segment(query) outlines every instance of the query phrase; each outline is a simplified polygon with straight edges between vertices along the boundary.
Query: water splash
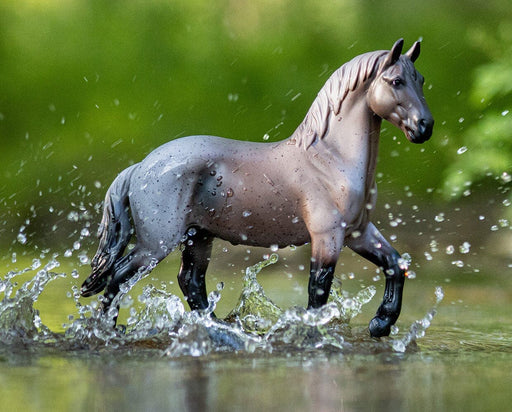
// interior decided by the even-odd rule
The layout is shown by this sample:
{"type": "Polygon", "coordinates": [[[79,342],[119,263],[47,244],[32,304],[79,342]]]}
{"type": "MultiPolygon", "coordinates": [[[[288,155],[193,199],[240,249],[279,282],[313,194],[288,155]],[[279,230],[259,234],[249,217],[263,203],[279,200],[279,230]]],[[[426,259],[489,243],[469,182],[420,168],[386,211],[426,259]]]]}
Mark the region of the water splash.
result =
{"type": "Polygon", "coordinates": [[[59,266],[59,262],[54,259],[50,260],[42,269],[40,269],[32,279],[26,282],[14,293],[16,286],[14,278],[30,271],[37,270],[41,265],[40,261],[35,259],[31,267],[26,268],[20,271],[12,271],[7,274],[4,279],[0,280],[0,292],[3,292],[4,297],[0,303],[0,342],[7,344],[25,344],[33,342],[42,342],[53,341],[56,335],[42,323],[38,309],[34,309],[34,304],[48,283],[60,277],[65,277],[65,274],[52,272],[51,270],[59,266]]]}
{"type": "Polygon", "coordinates": [[[268,298],[262,287],[258,282],[256,278],[259,272],[268,266],[277,263],[278,259],[278,255],[274,253],[265,260],[247,268],[244,279],[243,289],[238,302],[234,309],[230,312],[226,319],[232,322],[236,320],[241,324],[245,331],[260,334],[266,333],[279,319],[283,311],[268,298]]]}
{"type": "Polygon", "coordinates": [[[223,283],[208,295],[209,308],[201,311],[187,311],[181,299],[166,290],[165,285],[158,288],[150,284],[145,286],[136,301],[129,295],[135,283],[151,271],[152,266],[143,269],[133,278],[123,285],[111,308],[104,314],[102,310],[102,296],[87,304],[81,303],[78,286],[73,286],[71,295],[78,314],[70,316],[63,333],[56,333],[43,324],[34,304],[50,281],[68,276],[51,271],[60,265],[54,256],[44,267],[39,259],[35,259],[30,267],[20,271],[11,271],[0,282],[0,293],[4,293],[4,298],[0,303],[0,343],[9,345],[22,343],[33,348],[42,347],[65,351],[88,350],[103,350],[125,348],[135,352],[142,348],[157,349],[162,356],[170,357],[193,356],[207,356],[215,352],[276,353],[325,349],[344,352],[355,351],[363,347],[374,352],[387,351],[403,352],[424,335],[442,299],[442,289],[438,287],[436,304],[423,319],[416,321],[404,337],[377,341],[370,338],[366,330],[356,337],[352,334],[350,322],[375,295],[376,287],[369,286],[352,295],[341,289],[341,281],[334,279],[329,303],[321,308],[307,310],[301,307],[294,307],[283,310],[268,298],[257,279],[259,272],[278,261],[278,256],[274,253],[265,260],[247,268],[242,291],[238,303],[225,320],[217,319],[214,314],[217,304],[222,297],[223,283]],[[124,311],[129,311],[126,324],[115,327],[115,320],[118,315],[117,305],[124,311]],[[31,280],[18,287],[14,278],[32,271],[37,271],[31,280]]]}
{"type": "Polygon", "coordinates": [[[414,342],[425,335],[426,330],[430,327],[432,320],[437,312],[437,306],[440,304],[444,297],[444,291],[439,285],[435,290],[435,303],[433,308],[429,310],[425,316],[421,319],[414,322],[411,326],[408,333],[400,339],[396,339],[392,341],[392,347],[394,351],[399,352],[405,352],[410,345],[414,342]]]}

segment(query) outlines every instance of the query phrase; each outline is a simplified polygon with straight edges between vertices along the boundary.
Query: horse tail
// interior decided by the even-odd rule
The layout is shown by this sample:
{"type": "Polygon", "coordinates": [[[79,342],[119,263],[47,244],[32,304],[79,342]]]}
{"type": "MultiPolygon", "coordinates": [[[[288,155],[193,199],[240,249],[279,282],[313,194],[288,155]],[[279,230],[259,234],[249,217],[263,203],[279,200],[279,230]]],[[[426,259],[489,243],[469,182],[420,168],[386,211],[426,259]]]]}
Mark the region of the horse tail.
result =
{"type": "Polygon", "coordinates": [[[84,281],[80,291],[82,296],[87,297],[101,292],[106,286],[113,272],[116,261],[122,257],[125,249],[129,242],[133,232],[129,212],[129,196],[131,176],[137,165],[133,165],[120,173],[113,182],[107,192],[105,197],[103,215],[98,231],[99,245],[98,249],[91,263],[92,271],[91,275],[84,281]]]}

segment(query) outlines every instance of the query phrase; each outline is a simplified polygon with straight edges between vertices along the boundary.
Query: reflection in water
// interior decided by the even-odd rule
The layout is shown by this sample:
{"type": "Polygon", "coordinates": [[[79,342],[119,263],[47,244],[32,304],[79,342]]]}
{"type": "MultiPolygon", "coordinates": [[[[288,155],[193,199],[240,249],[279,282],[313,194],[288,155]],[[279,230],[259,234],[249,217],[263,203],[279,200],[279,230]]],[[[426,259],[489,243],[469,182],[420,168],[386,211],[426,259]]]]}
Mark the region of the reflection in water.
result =
{"type": "Polygon", "coordinates": [[[248,356],[221,354],[204,358],[163,359],[139,354],[135,356],[122,351],[116,354],[87,354],[57,357],[51,355],[34,358],[22,368],[3,368],[1,375],[3,393],[11,395],[3,398],[5,410],[11,410],[10,405],[23,405],[30,410],[96,410],[100,411],[123,410],[168,410],[185,411],[218,410],[291,410],[296,411],[329,410],[507,410],[509,399],[508,383],[512,359],[511,353],[489,353],[480,352],[446,355],[438,353],[386,354],[373,355],[328,353],[321,351],[314,353],[287,355],[248,356]]]}

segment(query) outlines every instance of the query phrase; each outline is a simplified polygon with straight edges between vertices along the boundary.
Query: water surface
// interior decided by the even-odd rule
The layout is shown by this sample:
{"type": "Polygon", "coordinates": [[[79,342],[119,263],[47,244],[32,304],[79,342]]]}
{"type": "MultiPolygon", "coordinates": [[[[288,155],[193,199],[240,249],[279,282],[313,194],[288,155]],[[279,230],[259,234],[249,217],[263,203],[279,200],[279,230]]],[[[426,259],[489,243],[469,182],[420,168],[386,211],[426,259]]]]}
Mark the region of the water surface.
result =
{"type": "MultiPolygon", "coordinates": [[[[506,273],[489,275],[482,272],[459,274],[452,272],[430,273],[427,280],[421,276],[407,281],[403,313],[391,337],[377,340],[369,338],[366,326],[380,300],[382,289],[379,281],[347,279],[344,283],[349,292],[332,298],[333,304],[322,312],[310,313],[294,305],[306,296],[297,285],[307,280],[300,275],[283,276],[289,258],[285,252],[279,263],[265,267],[257,267],[259,284],[254,276],[233,283],[225,274],[213,275],[213,282],[224,280],[210,295],[222,317],[235,307],[239,318],[251,314],[242,308],[250,306],[247,300],[240,305],[240,294],[250,300],[251,291],[265,298],[251,312],[272,321],[256,323],[250,316],[245,324],[227,324],[185,311],[174,284],[156,279],[163,273],[154,273],[140,282],[123,302],[120,319],[127,327],[126,331],[115,331],[94,316],[94,300],[75,299],[77,280],[65,263],[57,266],[51,258],[18,276],[6,274],[3,281],[4,293],[18,280],[15,290],[26,290],[25,300],[13,292],[2,301],[0,319],[2,327],[0,390],[6,410],[254,410],[505,410],[509,404],[512,360],[512,329],[507,322],[511,282],[506,273]],[[294,298],[281,296],[284,289],[294,291],[294,298]],[[274,289],[279,298],[276,305],[269,297],[274,289]],[[6,308],[14,301],[13,311],[6,317],[6,308]]],[[[160,270],[175,269],[173,259],[160,270]]]]}

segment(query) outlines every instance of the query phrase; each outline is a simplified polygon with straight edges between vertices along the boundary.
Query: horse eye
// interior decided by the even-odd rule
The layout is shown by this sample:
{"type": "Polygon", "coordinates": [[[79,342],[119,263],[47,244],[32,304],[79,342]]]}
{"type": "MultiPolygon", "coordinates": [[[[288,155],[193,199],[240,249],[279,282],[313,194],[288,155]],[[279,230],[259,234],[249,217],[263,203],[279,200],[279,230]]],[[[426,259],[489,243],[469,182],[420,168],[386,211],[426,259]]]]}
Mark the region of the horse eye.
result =
{"type": "Polygon", "coordinates": [[[392,81],[392,85],[395,87],[397,87],[404,83],[403,82],[401,78],[394,78],[392,81]]]}

